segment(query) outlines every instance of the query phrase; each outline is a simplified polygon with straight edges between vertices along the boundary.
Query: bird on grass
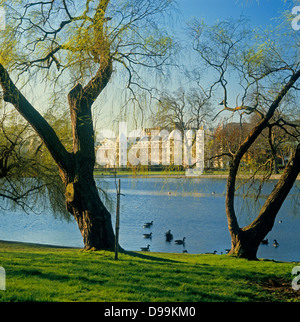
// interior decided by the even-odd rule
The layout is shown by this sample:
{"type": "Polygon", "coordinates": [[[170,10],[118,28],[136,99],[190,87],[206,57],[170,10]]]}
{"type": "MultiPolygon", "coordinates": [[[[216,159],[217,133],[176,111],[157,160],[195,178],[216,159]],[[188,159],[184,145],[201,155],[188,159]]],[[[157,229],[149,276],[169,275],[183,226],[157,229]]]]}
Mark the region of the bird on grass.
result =
{"type": "Polygon", "coordinates": [[[215,251],[211,253],[212,252],[209,252],[204,254],[208,254],[213,255],[211,254],[216,255],[217,254],[217,250],[213,250],[215,251]]]}
{"type": "Polygon", "coordinates": [[[142,247],[140,248],[142,252],[143,251],[150,251],[150,246],[148,243],[147,247],[142,247]]]}
{"type": "Polygon", "coordinates": [[[143,228],[149,228],[153,225],[153,221],[145,223],[144,222],[143,228]]]}

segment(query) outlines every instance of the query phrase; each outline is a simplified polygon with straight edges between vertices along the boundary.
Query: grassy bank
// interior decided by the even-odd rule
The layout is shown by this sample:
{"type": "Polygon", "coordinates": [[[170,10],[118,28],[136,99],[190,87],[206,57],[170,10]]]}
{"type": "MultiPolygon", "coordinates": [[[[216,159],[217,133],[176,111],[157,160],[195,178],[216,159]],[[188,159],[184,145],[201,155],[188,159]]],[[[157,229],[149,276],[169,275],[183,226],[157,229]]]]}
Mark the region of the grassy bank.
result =
{"type": "Polygon", "coordinates": [[[201,255],[179,254],[146,253],[132,252],[120,254],[118,262],[114,260],[114,254],[106,251],[94,252],[89,252],[77,249],[58,248],[16,243],[0,242],[0,265],[6,269],[6,291],[0,291],[0,301],[143,301],[147,302],[156,301],[173,301],[177,302],[198,301],[300,301],[300,291],[296,292],[291,287],[292,276],[291,271],[296,264],[267,261],[251,262],[222,255],[201,255]]]}

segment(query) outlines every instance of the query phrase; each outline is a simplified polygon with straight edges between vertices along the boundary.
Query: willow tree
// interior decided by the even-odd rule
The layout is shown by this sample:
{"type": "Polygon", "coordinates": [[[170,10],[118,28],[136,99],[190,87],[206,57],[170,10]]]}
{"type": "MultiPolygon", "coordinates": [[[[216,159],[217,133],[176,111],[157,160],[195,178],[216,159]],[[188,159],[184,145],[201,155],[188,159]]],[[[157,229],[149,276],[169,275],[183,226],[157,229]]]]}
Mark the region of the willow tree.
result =
{"type": "MultiPolygon", "coordinates": [[[[18,207],[27,213],[43,213],[50,204],[54,215],[59,216],[68,220],[70,217],[65,208],[63,202],[64,198],[63,185],[56,170],[56,166],[45,146],[35,132],[16,110],[8,110],[4,107],[0,109],[0,193],[1,201],[0,208],[9,211],[18,207]],[[49,195],[51,197],[48,201],[49,195]]],[[[61,115],[60,118],[48,114],[47,120],[51,125],[55,124],[56,131],[63,141],[66,146],[70,147],[70,141],[67,135],[70,131],[69,125],[66,121],[68,116],[61,115]]]]}
{"type": "Polygon", "coordinates": [[[76,218],[86,249],[114,249],[114,234],[111,221],[111,216],[99,196],[93,175],[95,161],[94,132],[92,109],[97,99],[106,87],[117,69],[123,69],[128,78],[124,86],[133,94],[136,89],[147,88],[147,83],[144,83],[145,69],[161,69],[169,55],[172,43],[161,23],[171,8],[172,1],[166,0],[88,0],[84,1],[72,0],[28,1],[0,1],[7,11],[7,28],[2,33],[0,52],[0,84],[2,88],[4,101],[12,105],[25,118],[40,137],[54,159],[65,187],[65,200],[68,211],[76,218]],[[37,101],[35,108],[23,91],[30,86],[34,87],[39,82],[44,83],[56,93],[67,93],[66,103],[69,107],[72,132],[72,149],[68,150],[56,133],[39,111],[41,107],[37,101]],[[25,86],[22,93],[20,85],[25,86]]]}
{"type": "MultiPolygon", "coordinates": [[[[256,259],[258,248],[261,242],[272,229],[278,212],[293,186],[300,171],[300,113],[299,109],[300,71],[300,55],[299,36],[292,31],[289,24],[284,30],[278,29],[273,32],[265,32],[251,31],[246,22],[242,21],[224,21],[210,27],[198,21],[193,21],[190,25],[193,42],[193,47],[197,56],[203,62],[202,69],[208,68],[211,79],[206,79],[206,84],[212,84],[205,87],[203,83],[205,78],[200,74],[201,88],[208,99],[218,99],[217,103],[221,108],[216,117],[223,113],[230,113],[229,117],[240,121],[241,130],[247,135],[240,137],[239,143],[234,146],[227,143],[228,150],[219,151],[217,157],[227,158],[229,165],[225,204],[228,226],[232,242],[230,254],[249,259],[256,259]],[[236,213],[235,198],[237,186],[237,177],[244,158],[255,145],[256,141],[267,131],[271,138],[276,128],[284,131],[294,145],[294,151],[280,178],[253,221],[245,227],[240,227],[236,213]],[[256,115],[255,121],[250,129],[249,119],[250,115],[256,115]],[[247,132],[243,126],[245,120],[247,125],[247,132]]],[[[264,178],[269,178],[273,168],[273,160],[270,158],[253,169],[253,173],[265,173],[264,178]]],[[[273,141],[269,140],[272,149],[273,141]]]]}

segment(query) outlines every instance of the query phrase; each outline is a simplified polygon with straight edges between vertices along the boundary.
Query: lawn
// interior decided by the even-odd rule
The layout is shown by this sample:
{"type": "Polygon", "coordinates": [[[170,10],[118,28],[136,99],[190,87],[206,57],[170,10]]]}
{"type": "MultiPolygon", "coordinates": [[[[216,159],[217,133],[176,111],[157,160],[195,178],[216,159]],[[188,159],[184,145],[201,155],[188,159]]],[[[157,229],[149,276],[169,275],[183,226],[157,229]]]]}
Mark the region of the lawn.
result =
{"type": "Polygon", "coordinates": [[[6,291],[0,291],[0,301],[106,301],[163,302],[234,301],[300,301],[300,291],[294,291],[291,286],[292,278],[291,272],[296,263],[285,263],[269,261],[249,261],[235,258],[224,255],[199,255],[131,252],[119,254],[119,260],[115,262],[113,253],[106,251],[95,252],[69,248],[59,248],[17,243],[0,242],[0,266],[4,267],[6,272],[6,291]]]}

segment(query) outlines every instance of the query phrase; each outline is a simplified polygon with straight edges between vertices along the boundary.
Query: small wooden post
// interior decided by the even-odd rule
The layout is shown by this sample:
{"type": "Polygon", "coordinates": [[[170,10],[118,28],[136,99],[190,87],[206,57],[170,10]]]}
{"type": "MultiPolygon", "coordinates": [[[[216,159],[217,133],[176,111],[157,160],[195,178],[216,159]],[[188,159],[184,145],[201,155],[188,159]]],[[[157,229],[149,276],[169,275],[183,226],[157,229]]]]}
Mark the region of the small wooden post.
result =
{"type": "Polygon", "coordinates": [[[115,260],[118,260],[119,238],[120,220],[120,198],[121,192],[120,194],[121,188],[121,182],[119,178],[118,182],[117,197],[116,214],[116,218],[115,235],[115,260]]]}

